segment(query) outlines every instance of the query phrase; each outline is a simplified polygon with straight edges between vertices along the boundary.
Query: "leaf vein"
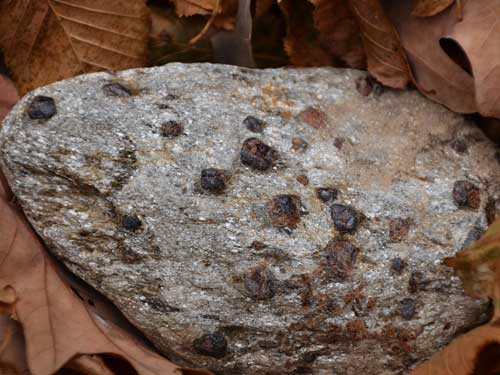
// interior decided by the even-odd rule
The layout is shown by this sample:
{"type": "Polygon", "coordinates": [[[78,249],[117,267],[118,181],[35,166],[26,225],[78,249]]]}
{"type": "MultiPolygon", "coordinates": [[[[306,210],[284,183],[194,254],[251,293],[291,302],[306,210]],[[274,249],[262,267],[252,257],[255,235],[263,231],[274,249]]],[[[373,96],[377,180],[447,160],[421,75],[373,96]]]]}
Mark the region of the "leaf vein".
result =
{"type": "MultiPolygon", "coordinates": [[[[143,18],[140,16],[132,15],[117,13],[109,11],[106,11],[101,9],[91,8],[79,5],[61,0],[52,0],[52,2],[62,4],[79,9],[82,9],[90,12],[108,15],[131,18],[139,19],[143,18]]],[[[55,10],[54,10],[57,15],[60,16],[60,14],[55,10]]]]}

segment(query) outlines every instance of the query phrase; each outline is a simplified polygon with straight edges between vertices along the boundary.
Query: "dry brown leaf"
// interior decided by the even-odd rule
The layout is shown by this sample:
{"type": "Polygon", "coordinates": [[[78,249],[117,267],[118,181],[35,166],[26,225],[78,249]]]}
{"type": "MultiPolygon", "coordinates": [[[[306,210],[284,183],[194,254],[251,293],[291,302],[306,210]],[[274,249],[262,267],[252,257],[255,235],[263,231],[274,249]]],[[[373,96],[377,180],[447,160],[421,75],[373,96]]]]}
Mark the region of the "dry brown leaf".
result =
{"type": "Polygon", "coordinates": [[[453,341],[442,351],[436,354],[429,360],[418,366],[410,375],[448,375],[497,374],[500,370],[500,323],[499,321],[481,326],[459,337],[453,341]]]}
{"type": "Polygon", "coordinates": [[[285,17],[287,28],[287,33],[284,42],[284,48],[289,57],[292,64],[296,66],[338,66],[339,62],[330,54],[322,44],[319,33],[315,26],[313,17],[314,5],[306,0],[282,0],[278,2],[285,17]]]}
{"type": "Polygon", "coordinates": [[[462,113],[470,113],[477,112],[474,95],[474,85],[473,78],[444,52],[439,43],[440,38],[450,32],[457,20],[454,14],[448,9],[433,17],[427,18],[419,18],[411,16],[412,7],[410,2],[393,2],[388,0],[386,8],[400,35],[401,40],[409,61],[412,71],[415,84],[422,93],[431,99],[446,106],[454,111],[462,113]],[[421,36],[425,34],[425,40],[421,36]]]}
{"type": "Polygon", "coordinates": [[[16,88],[10,80],[4,76],[0,74],[0,123],[4,117],[5,117],[12,107],[19,99],[16,88]]]}
{"type": "Polygon", "coordinates": [[[178,17],[188,17],[196,15],[209,16],[214,16],[213,25],[226,30],[232,30],[235,25],[235,17],[238,6],[238,0],[174,0],[175,10],[178,17]]]}
{"type": "Polygon", "coordinates": [[[300,66],[347,66],[355,68],[363,68],[367,65],[370,73],[379,81],[387,86],[400,89],[405,88],[410,80],[410,70],[397,33],[387,16],[379,0],[351,0],[347,1],[315,0],[283,0],[279,2],[287,23],[287,35],[284,41],[285,49],[293,65],[300,66]]]}
{"type": "Polygon", "coordinates": [[[475,96],[478,110],[483,116],[500,118],[500,46],[499,42],[500,36],[500,25],[498,21],[500,16],[500,2],[493,0],[465,1],[462,11],[462,22],[450,10],[449,15],[457,20],[452,32],[445,36],[456,42],[464,52],[468,59],[474,76],[475,96]]]}
{"type": "Polygon", "coordinates": [[[14,304],[16,300],[16,296],[15,292],[13,288],[9,286],[6,286],[2,289],[0,289],[0,303],[5,304],[12,305],[14,304]]]}
{"type": "Polygon", "coordinates": [[[500,26],[497,15],[500,14],[500,2],[493,0],[476,0],[464,2],[462,20],[457,15],[452,6],[433,17],[423,19],[411,16],[411,4],[407,2],[398,2],[386,1],[387,8],[400,34],[402,42],[411,65],[416,85],[425,95],[459,113],[467,113],[480,112],[483,116],[500,118],[500,93],[498,89],[500,82],[500,46],[498,42],[500,35],[500,26]]]}
{"type": "MultiPolygon", "coordinates": [[[[195,1],[181,0],[174,0],[176,14],[180,17],[187,17],[195,15],[208,15],[212,14],[215,10],[216,0],[211,1],[209,0],[199,0],[195,1]]],[[[219,13],[222,11],[220,9],[219,13]]]]}
{"type": "Polygon", "coordinates": [[[366,69],[366,56],[361,38],[360,30],[357,22],[352,13],[348,2],[344,0],[312,0],[311,2],[316,6],[313,12],[314,24],[320,35],[319,37],[326,49],[334,56],[348,67],[359,69],[366,69]]]}
{"type": "Polygon", "coordinates": [[[367,57],[368,70],[378,81],[387,86],[400,89],[405,88],[410,80],[410,72],[407,60],[397,33],[386,14],[379,0],[349,0],[352,12],[356,18],[361,32],[361,36],[367,57]]]}
{"type": "Polygon", "coordinates": [[[119,375],[108,367],[102,358],[96,355],[79,355],[74,357],[65,365],[65,369],[74,371],[79,374],[92,375],[119,375]]]}
{"type": "Polygon", "coordinates": [[[6,316],[0,316],[0,336],[1,340],[0,345],[0,374],[5,375],[16,375],[27,374],[28,370],[25,353],[25,343],[22,331],[22,328],[18,322],[6,316]]]}
{"type": "Polygon", "coordinates": [[[0,47],[4,52],[6,63],[12,73],[13,79],[21,94],[37,87],[82,73],[106,69],[112,70],[144,66],[146,62],[146,54],[149,23],[146,5],[143,0],[13,0],[0,2],[0,47]]]}
{"type": "Polygon", "coordinates": [[[465,289],[468,294],[476,298],[481,298],[485,300],[491,299],[495,308],[492,320],[497,320],[500,325],[500,219],[497,219],[489,228],[485,234],[468,249],[459,253],[455,257],[445,258],[445,264],[454,268],[462,280],[465,289]]]}
{"type": "Polygon", "coordinates": [[[118,327],[115,323],[100,316],[97,311],[82,303],[73,291],[63,282],[50,258],[20,211],[10,203],[11,197],[7,185],[1,183],[0,218],[0,289],[10,284],[17,294],[16,315],[23,328],[26,341],[26,355],[29,368],[34,375],[54,374],[76,355],[99,353],[111,354],[129,362],[139,374],[180,375],[176,366],[152,351],[126,331],[118,327]]]}
{"type": "Polygon", "coordinates": [[[15,303],[17,299],[14,289],[10,286],[6,285],[3,289],[0,289],[0,315],[7,315],[11,316],[14,312],[15,303]]]}
{"type": "Polygon", "coordinates": [[[456,1],[454,0],[417,0],[412,12],[412,15],[418,17],[428,17],[433,16],[443,11],[456,1]]]}

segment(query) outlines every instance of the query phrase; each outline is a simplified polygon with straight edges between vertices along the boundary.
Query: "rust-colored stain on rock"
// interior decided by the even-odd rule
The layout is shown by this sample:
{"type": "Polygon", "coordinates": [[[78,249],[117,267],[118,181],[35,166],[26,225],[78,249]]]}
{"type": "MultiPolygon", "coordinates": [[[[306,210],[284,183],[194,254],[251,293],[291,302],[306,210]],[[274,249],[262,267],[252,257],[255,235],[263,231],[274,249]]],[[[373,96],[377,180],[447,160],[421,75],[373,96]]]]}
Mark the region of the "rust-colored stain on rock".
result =
{"type": "Polygon", "coordinates": [[[297,117],[300,120],[306,123],[312,127],[319,130],[325,128],[328,122],[327,115],[321,110],[317,108],[313,107],[308,107],[300,112],[297,117]]]}

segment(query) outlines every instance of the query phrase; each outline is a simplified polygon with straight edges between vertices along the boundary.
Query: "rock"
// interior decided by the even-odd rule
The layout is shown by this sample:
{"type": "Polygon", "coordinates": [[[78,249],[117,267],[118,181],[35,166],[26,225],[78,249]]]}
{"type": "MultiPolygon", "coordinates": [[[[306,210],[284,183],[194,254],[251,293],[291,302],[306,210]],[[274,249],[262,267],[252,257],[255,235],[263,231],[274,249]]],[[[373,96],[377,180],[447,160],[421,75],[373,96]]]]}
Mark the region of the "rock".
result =
{"type": "Polygon", "coordinates": [[[172,64],[157,68],[85,75],[35,90],[20,101],[4,123],[1,135],[1,159],[8,179],[28,217],[51,251],[79,276],[107,296],[165,355],[181,364],[208,368],[219,374],[396,374],[404,371],[446,345],[455,335],[486,319],[486,306],[464,295],[460,282],[441,260],[458,252],[472,230],[483,230],[488,225],[484,207],[499,198],[500,176],[493,145],[471,123],[413,92],[384,91],[380,96],[359,94],[355,84],[364,72],[330,69],[297,69],[257,70],[205,64],[172,64]],[[55,105],[49,116],[29,116],[31,104],[40,97],[53,98],[55,105]],[[467,153],[456,152],[456,139],[466,143],[467,153]],[[308,184],[296,180],[305,175],[308,184]]]}

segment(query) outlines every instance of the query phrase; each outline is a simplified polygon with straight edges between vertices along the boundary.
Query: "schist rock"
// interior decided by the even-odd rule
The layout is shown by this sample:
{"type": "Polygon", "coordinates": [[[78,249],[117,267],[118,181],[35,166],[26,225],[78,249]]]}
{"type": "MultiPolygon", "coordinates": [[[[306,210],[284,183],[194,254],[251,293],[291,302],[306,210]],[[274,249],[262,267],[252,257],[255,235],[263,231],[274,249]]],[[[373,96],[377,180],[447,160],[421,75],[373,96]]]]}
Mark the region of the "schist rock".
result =
{"type": "Polygon", "coordinates": [[[462,248],[471,231],[487,228],[485,209],[499,200],[500,175],[494,146],[468,121],[412,91],[361,95],[355,87],[363,72],[333,69],[281,69],[259,70],[204,64],[172,64],[163,67],[84,75],[35,90],[23,98],[5,120],[1,134],[1,160],[8,179],[27,216],[52,253],[64,262],[73,272],[108,297],[168,358],[184,365],[207,368],[218,374],[396,374],[405,371],[443,347],[457,334],[485,320],[488,311],[482,303],[465,296],[460,282],[441,261],[462,248]],[[464,143],[468,152],[456,152],[457,139],[464,143]]]}

